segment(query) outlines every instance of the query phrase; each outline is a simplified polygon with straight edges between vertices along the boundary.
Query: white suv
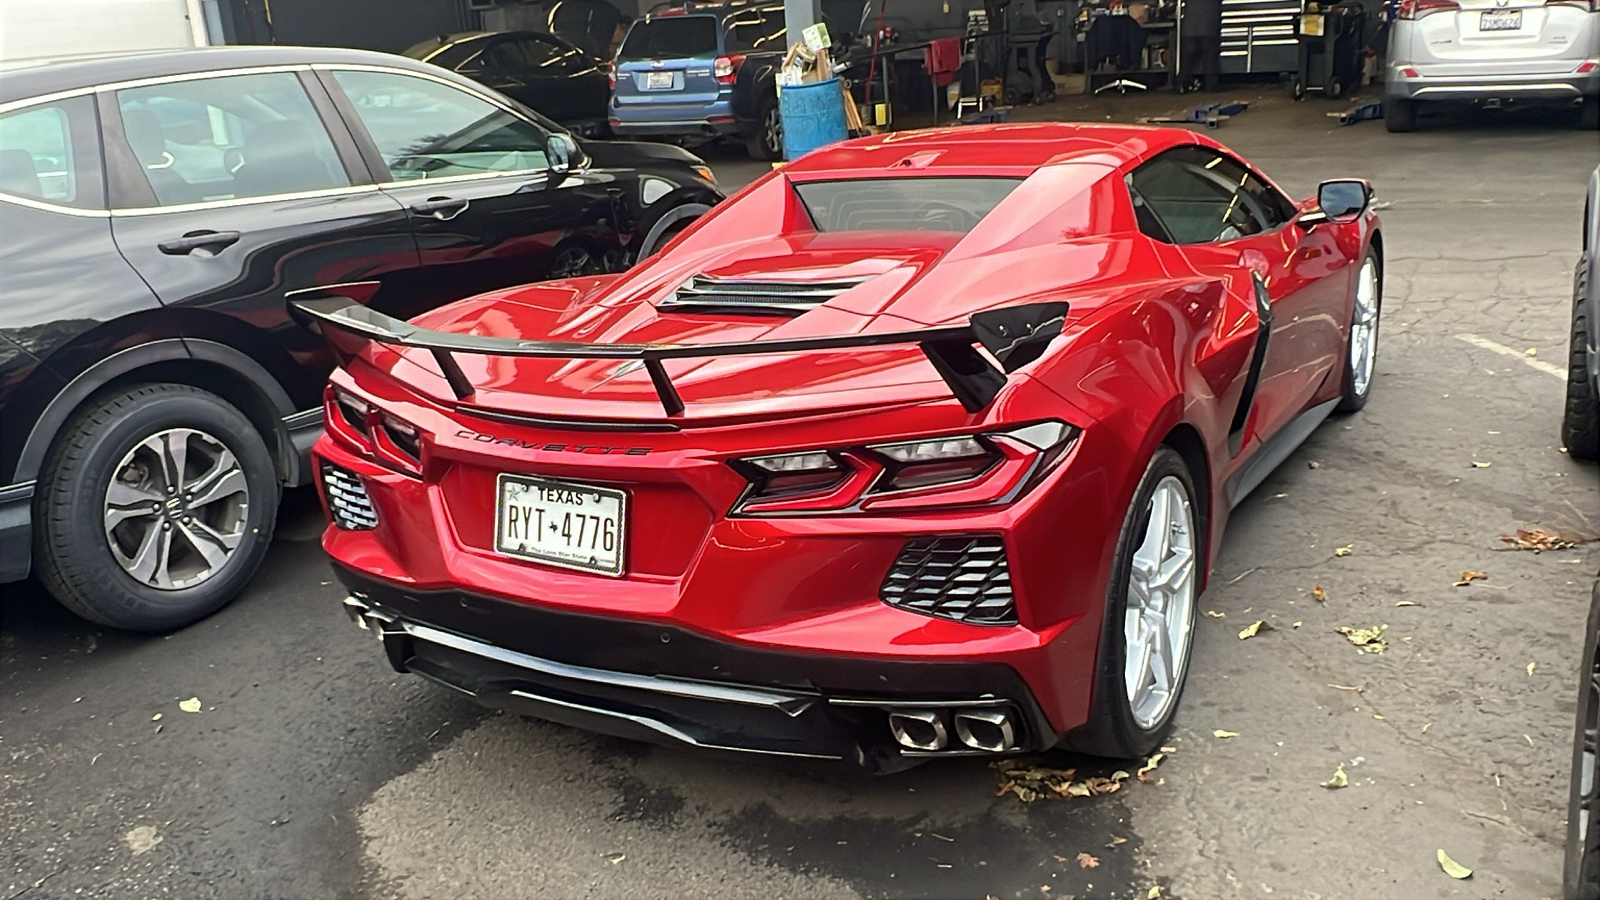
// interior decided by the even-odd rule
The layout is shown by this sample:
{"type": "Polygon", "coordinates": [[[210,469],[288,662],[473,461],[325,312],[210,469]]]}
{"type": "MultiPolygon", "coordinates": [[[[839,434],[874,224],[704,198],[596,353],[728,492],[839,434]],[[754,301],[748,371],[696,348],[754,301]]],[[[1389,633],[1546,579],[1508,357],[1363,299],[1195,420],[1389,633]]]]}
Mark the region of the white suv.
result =
{"type": "Polygon", "coordinates": [[[1600,125],[1600,0],[1401,0],[1390,31],[1384,107],[1386,126],[1393,133],[1413,130],[1420,101],[1467,101],[1489,108],[1536,103],[1559,103],[1576,107],[1579,127],[1592,129],[1600,125]]]}

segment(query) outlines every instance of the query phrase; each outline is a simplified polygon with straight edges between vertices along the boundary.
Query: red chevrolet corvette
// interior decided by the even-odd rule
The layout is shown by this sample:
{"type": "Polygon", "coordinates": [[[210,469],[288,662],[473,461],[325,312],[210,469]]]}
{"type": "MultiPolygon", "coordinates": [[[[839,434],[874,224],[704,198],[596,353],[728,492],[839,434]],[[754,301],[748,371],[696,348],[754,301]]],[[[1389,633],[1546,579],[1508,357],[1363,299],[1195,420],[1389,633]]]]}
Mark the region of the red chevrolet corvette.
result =
{"type": "Polygon", "coordinates": [[[1150,752],[1168,731],[1189,664],[1196,606],[1229,512],[1329,414],[1361,409],[1373,384],[1383,246],[1366,182],[1331,180],[1301,204],[1216,142],[1186,130],[1092,125],[1005,125],[877,136],[825,148],[765,176],[691,225],[660,253],[624,274],[529,285],[461,301],[405,324],[365,308],[360,284],[325,288],[296,302],[297,314],[329,337],[345,359],[327,394],[327,433],[315,448],[330,524],[323,542],[348,590],[347,612],[379,637],[393,667],[440,681],[491,706],[633,738],[763,754],[838,759],[889,772],[929,757],[1004,754],[1058,746],[1123,758],[1150,752]]]}

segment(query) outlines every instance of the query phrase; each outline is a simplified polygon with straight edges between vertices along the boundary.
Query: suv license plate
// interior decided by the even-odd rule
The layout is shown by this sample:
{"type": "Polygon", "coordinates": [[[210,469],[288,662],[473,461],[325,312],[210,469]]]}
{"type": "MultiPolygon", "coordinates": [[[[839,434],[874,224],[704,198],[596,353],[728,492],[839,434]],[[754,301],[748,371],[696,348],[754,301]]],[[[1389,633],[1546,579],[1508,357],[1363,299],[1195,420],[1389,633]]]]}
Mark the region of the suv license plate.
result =
{"type": "Polygon", "coordinates": [[[673,73],[669,72],[663,72],[651,71],[646,74],[646,81],[645,88],[648,90],[667,90],[672,89],[674,81],[673,73]]]}
{"type": "Polygon", "coordinates": [[[1521,30],[1522,22],[1522,12],[1519,8],[1512,10],[1488,10],[1481,12],[1480,21],[1480,32],[1521,30]]]}
{"type": "Polygon", "coordinates": [[[495,550],[501,554],[578,570],[620,577],[623,571],[624,545],[627,529],[627,494],[621,490],[550,479],[501,473],[497,482],[495,550]]]}

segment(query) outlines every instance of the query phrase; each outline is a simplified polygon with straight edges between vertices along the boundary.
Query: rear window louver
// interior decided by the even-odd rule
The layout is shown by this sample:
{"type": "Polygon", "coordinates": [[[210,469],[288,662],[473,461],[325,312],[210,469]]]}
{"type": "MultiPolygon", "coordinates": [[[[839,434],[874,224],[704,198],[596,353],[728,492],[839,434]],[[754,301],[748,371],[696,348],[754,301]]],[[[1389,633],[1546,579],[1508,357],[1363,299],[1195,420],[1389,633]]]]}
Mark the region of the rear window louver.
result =
{"type": "Polygon", "coordinates": [[[657,307],[664,310],[703,312],[719,311],[752,314],[797,316],[868,280],[873,276],[817,281],[785,281],[717,278],[705,275],[696,275],[657,307]]]}

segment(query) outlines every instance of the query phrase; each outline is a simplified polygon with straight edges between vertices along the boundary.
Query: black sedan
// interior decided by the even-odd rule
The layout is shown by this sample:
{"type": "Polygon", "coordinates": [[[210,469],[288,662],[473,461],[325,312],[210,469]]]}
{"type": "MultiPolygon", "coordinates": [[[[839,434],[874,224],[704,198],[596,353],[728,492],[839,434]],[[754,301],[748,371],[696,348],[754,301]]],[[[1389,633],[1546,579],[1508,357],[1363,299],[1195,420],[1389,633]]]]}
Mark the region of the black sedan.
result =
{"type": "Polygon", "coordinates": [[[286,295],[334,283],[372,282],[371,306],[403,317],[485,290],[553,277],[620,270],[722,198],[703,162],[675,146],[580,142],[559,126],[461,76],[402,57],[350,50],[233,47],[117,56],[10,68],[0,83],[0,432],[0,583],[36,574],[61,602],[84,617],[114,627],[157,631],[186,625],[224,605],[244,586],[266,553],[282,486],[308,482],[307,451],[319,434],[324,383],[334,361],[324,342],[289,318],[286,295]]]}
{"type": "Polygon", "coordinates": [[[587,52],[554,35],[535,32],[509,31],[505,32],[470,32],[446,35],[417,44],[405,51],[405,56],[455,71],[517,100],[585,137],[605,133],[610,89],[608,65],[587,52]]]}

